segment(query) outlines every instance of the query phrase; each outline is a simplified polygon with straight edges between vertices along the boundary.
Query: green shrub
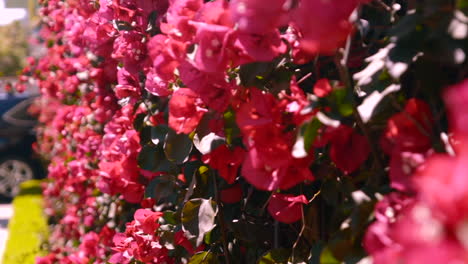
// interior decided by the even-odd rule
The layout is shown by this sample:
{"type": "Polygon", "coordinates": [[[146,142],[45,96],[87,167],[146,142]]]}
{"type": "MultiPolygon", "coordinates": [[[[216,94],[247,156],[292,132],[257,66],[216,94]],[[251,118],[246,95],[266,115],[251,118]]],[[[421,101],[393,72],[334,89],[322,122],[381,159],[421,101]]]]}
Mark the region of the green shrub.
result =
{"type": "Polygon", "coordinates": [[[47,235],[47,221],[45,215],[43,214],[41,189],[39,180],[33,180],[21,183],[21,190],[19,195],[13,201],[14,214],[8,225],[9,231],[9,235],[3,261],[4,264],[25,264],[34,263],[35,257],[41,252],[41,244],[45,239],[47,235]]]}

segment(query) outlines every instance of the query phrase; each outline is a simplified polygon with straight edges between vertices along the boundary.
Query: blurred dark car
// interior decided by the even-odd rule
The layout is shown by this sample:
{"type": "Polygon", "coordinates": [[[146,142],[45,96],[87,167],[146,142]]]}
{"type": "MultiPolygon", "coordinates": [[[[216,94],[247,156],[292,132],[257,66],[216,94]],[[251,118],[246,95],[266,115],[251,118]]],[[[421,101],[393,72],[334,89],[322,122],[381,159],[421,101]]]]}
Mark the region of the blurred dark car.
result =
{"type": "Polygon", "coordinates": [[[29,114],[28,110],[36,96],[25,95],[0,94],[0,197],[5,198],[13,198],[19,191],[19,184],[24,181],[42,177],[41,165],[38,159],[36,158],[32,149],[32,145],[36,140],[34,128],[37,122],[36,118],[29,114]]]}

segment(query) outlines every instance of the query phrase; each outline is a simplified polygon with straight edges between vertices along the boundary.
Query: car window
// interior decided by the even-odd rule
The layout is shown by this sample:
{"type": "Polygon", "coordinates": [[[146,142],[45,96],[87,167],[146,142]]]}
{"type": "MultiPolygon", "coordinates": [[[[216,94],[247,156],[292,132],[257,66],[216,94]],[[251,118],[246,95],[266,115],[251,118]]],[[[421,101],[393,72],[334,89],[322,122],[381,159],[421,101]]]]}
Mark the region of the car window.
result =
{"type": "Polygon", "coordinates": [[[19,103],[3,114],[3,119],[7,122],[13,125],[18,126],[34,126],[36,123],[36,118],[31,115],[28,111],[28,110],[32,103],[34,99],[35,98],[31,98],[23,101],[19,103]]]}

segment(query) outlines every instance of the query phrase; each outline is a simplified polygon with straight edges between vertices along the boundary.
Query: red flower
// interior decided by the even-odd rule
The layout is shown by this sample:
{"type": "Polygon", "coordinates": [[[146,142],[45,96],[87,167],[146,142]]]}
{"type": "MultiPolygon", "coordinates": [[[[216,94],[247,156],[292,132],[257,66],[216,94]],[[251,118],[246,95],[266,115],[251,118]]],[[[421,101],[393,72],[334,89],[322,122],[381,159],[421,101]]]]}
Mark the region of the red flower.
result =
{"type": "Polygon", "coordinates": [[[247,157],[244,162],[242,168],[242,175],[248,182],[258,189],[271,191],[279,189],[288,189],[303,181],[309,180],[313,180],[313,176],[309,168],[311,160],[306,158],[304,159],[296,159],[292,158],[289,152],[289,156],[283,156],[279,155],[279,157],[283,157],[283,161],[279,163],[279,167],[273,164],[269,165],[265,163],[265,161],[259,158],[258,150],[256,148],[252,148],[249,152],[247,157]]]}
{"type": "Polygon", "coordinates": [[[203,108],[199,98],[196,93],[191,90],[187,88],[181,88],[174,92],[170,100],[169,105],[169,126],[173,129],[178,133],[183,133],[188,134],[192,132],[197,126],[204,114],[207,110],[203,108]]]}
{"type": "Polygon", "coordinates": [[[317,81],[314,86],[313,91],[316,96],[321,97],[326,97],[332,90],[332,88],[328,79],[324,78],[317,80],[317,81]]]}
{"type": "Polygon", "coordinates": [[[427,150],[431,147],[431,142],[433,119],[430,107],[424,101],[413,98],[408,101],[403,112],[396,114],[389,119],[387,123],[387,126],[382,136],[381,141],[382,148],[386,153],[391,154],[394,148],[398,149],[400,151],[419,152],[423,152],[427,150]]]}
{"type": "Polygon", "coordinates": [[[360,1],[358,0],[327,1],[323,0],[300,0],[297,8],[292,11],[291,17],[294,25],[299,29],[302,36],[300,39],[300,47],[309,53],[318,54],[332,54],[336,49],[342,45],[352,30],[352,26],[349,20],[351,13],[358,5],[360,1]]]}
{"type": "MultiPolygon", "coordinates": [[[[460,83],[448,88],[445,93],[444,98],[445,102],[448,107],[448,111],[450,124],[450,129],[454,134],[455,139],[460,141],[467,142],[468,134],[468,112],[467,108],[468,96],[468,78],[460,83]]],[[[456,144],[454,147],[457,148],[456,144]]]]}
{"type": "Polygon", "coordinates": [[[370,152],[370,147],[365,137],[357,133],[350,127],[343,125],[331,131],[330,144],[330,158],[340,170],[347,174],[352,172],[358,169],[361,165],[367,158],[370,152]]]}
{"type": "Polygon", "coordinates": [[[270,32],[286,22],[286,10],[284,7],[287,0],[276,0],[272,1],[258,0],[234,0],[230,2],[230,8],[233,20],[237,23],[240,31],[255,34],[263,34],[266,32],[270,32]]]}
{"type": "Polygon", "coordinates": [[[302,215],[302,211],[303,209],[302,204],[308,204],[308,200],[304,195],[294,196],[290,194],[286,194],[274,193],[271,198],[268,205],[268,211],[274,219],[280,222],[288,224],[293,223],[301,219],[302,215]]]}
{"type": "Polygon", "coordinates": [[[203,23],[196,23],[197,31],[195,41],[198,45],[195,57],[195,65],[199,70],[207,72],[223,72],[227,66],[231,57],[229,53],[233,45],[235,37],[235,33],[232,28],[220,25],[216,25],[203,23]]]}
{"type": "Polygon", "coordinates": [[[270,61],[279,55],[285,52],[287,48],[285,44],[280,37],[279,31],[275,29],[268,32],[263,33],[259,34],[249,33],[239,33],[237,37],[238,37],[235,43],[235,47],[239,49],[240,63],[247,63],[255,61],[270,61]]]}
{"type": "Polygon", "coordinates": [[[234,183],[237,176],[238,170],[245,157],[245,152],[242,148],[238,147],[231,150],[225,145],[221,145],[208,154],[204,155],[202,159],[204,163],[209,163],[210,167],[217,170],[220,176],[224,179],[230,184],[234,183]]]}
{"type": "Polygon", "coordinates": [[[149,234],[153,234],[159,227],[158,219],[164,214],[160,212],[154,212],[150,210],[146,209],[139,209],[135,212],[134,216],[135,220],[139,223],[141,228],[145,233],[149,234]]]}
{"type": "Polygon", "coordinates": [[[417,169],[420,165],[424,164],[425,158],[423,154],[417,153],[405,152],[401,152],[396,150],[391,154],[389,175],[391,182],[391,186],[395,189],[404,192],[413,192],[414,190],[412,182],[412,175],[417,169]]]}
{"type": "Polygon", "coordinates": [[[179,67],[180,77],[184,84],[198,94],[205,104],[212,109],[220,112],[224,112],[229,104],[229,101],[232,96],[232,92],[234,85],[226,81],[223,74],[203,72],[196,68],[190,62],[184,62],[179,67]]]}

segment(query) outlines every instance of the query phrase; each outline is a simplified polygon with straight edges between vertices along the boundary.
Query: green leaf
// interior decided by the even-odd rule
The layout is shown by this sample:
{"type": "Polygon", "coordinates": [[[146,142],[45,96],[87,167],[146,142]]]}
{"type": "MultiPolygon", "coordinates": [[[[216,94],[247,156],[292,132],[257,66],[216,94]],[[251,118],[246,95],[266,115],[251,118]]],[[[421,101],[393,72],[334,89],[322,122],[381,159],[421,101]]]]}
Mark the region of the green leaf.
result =
{"type": "Polygon", "coordinates": [[[215,220],[218,210],[217,203],[211,200],[203,199],[193,199],[185,203],[182,212],[182,225],[183,229],[189,233],[196,241],[196,246],[199,246],[202,242],[205,234],[210,231],[215,227],[215,220]]]}
{"type": "Polygon", "coordinates": [[[169,128],[167,125],[159,125],[157,126],[151,127],[151,140],[153,144],[157,145],[162,144],[165,140],[167,134],[170,129],[169,128]]]}
{"type": "Polygon", "coordinates": [[[141,131],[142,129],[144,124],[144,120],[146,116],[146,113],[139,113],[141,114],[137,114],[133,122],[133,127],[136,129],[134,130],[141,131]]]}
{"type": "Polygon", "coordinates": [[[350,96],[352,96],[348,91],[347,89],[342,88],[340,89],[335,89],[332,94],[331,100],[333,100],[333,102],[336,108],[341,115],[345,117],[348,116],[352,115],[353,111],[353,108],[351,104],[351,100],[350,96]]]}
{"type": "Polygon", "coordinates": [[[164,172],[168,174],[175,175],[179,174],[180,170],[178,166],[173,162],[167,159],[164,159],[160,164],[157,170],[160,172],[164,172]]]}
{"type": "Polygon", "coordinates": [[[168,160],[172,161],[178,164],[181,164],[187,161],[193,146],[192,140],[188,136],[184,134],[177,134],[170,129],[166,136],[164,146],[164,151],[168,160]]]}
{"type": "Polygon", "coordinates": [[[172,211],[168,211],[168,210],[163,212],[163,216],[162,216],[166,223],[169,224],[175,225],[177,224],[176,213],[172,211]]]}
{"type": "Polygon", "coordinates": [[[280,248],[278,249],[274,249],[270,251],[264,255],[258,260],[257,264],[287,264],[289,258],[291,254],[291,250],[289,249],[280,248]]]}
{"type": "Polygon", "coordinates": [[[169,196],[175,192],[176,184],[175,185],[176,180],[175,176],[171,175],[163,175],[155,177],[151,182],[150,180],[150,182],[146,188],[145,193],[146,197],[152,197],[157,201],[158,201],[163,198],[165,198],[169,196]]]}
{"type": "Polygon", "coordinates": [[[313,119],[313,120],[305,124],[305,129],[303,134],[304,140],[304,149],[308,152],[310,149],[314,141],[317,136],[318,132],[318,130],[321,126],[321,122],[316,118],[313,119]]]}
{"type": "Polygon", "coordinates": [[[214,254],[210,252],[204,251],[205,252],[201,252],[197,253],[190,258],[189,263],[190,264],[215,264],[219,263],[217,258],[214,254]]]}
{"type": "Polygon", "coordinates": [[[157,171],[158,168],[161,163],[161,162],[165,160],[165,156],[162,148],[160,147],[156,147],[149,145],[145,145],[141,150],[137,158],[138,164],[142,169],[150,171],[157,171]]]}
{"type": "Polygon", "coordinates": [[[144,126],[140,131],[139,136],[140,134],[140,145],[142,145],[143,146],[151,143],[151,127],[147,126],[144,126]]]}
{"type": "Polygon", "coordinates": [[[228,144],[232,144],[233,143],[233,139],[237,137],[240,133],[240,130],[237,125],[236,121],[235,112],[231,110],[229,110],[225,112],[223,116],[224,120],[224,129],[226,137],[226,140],[228,144]]]}
{"type": "Polygon", "coordinates": [[[322,251],[320,259],[320,264],[340,264],[341,262],[335,258],[329,248],[326,248],[322,251]]]}
{"type": "Polygon", "coordinates": [[[184,176],[187,181],[187,182],[191,182],[196,172],[197,172],[199,168],[202,164],[203,163],[198,160],[194,160],[196,161],[191,161],[184,164],[184,176]]]}
{"type": "Polygon", "coordinates": [[[265,78],[273,73],[275,69],[275,64],[270,62],[256,62],[252,63],[246,64],[240,66],[239,74],[242,86],[248,87],[253,86],[262,87],[265,82],[265,78]]]}
{"type": "Polygon", "coordinates": [[[468,0],[458,0],[457,3],[457,8],[463,11],[465,14],[466,16],[468,13],[468,0]]]}

